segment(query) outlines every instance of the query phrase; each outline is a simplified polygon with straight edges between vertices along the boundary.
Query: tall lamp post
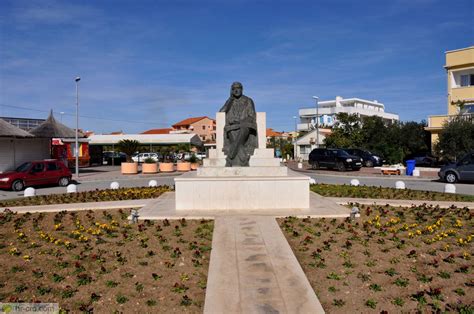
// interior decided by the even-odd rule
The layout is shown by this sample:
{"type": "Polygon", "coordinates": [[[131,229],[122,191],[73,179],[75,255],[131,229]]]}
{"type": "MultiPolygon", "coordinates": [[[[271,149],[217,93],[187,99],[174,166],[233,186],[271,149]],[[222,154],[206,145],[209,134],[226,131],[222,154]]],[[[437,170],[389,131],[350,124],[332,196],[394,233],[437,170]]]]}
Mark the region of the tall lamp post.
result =
{"type": "Polygon", "coordinates": [[[315,99],[316,107],[316,113],[315,122],[316,130],[316,147],[319,148],[319,106],[318,101],[319,103],[319,97],[315,96],[313,96],[313,99],[315,99]]]}
{"type": "Polygon", "coordinates": [[[297,154],[297,142],[296,144],[297,138],[297,116],[293,116],[295,127],[295,135],[293,141],[294,139],[294,160],[296,160],[297,154]]]}
{"type": "Polygon", "coordinates": [[[75,80],[76,84],[76,118],[75,139],[75,174],[77,180],[79,177],[79,152],[78,137],[79,117],[79,82],[81,78],[76,76],[75,80]]]}

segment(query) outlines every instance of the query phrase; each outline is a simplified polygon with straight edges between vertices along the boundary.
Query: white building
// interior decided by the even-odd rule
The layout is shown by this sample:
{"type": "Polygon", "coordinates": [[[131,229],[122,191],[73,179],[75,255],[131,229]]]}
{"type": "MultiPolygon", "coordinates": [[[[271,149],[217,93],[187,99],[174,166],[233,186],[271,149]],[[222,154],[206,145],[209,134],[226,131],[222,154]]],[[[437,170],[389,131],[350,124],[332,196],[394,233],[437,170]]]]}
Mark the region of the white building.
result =
{"type": "MultiPolygon", "coordinates": [[[[393,122],[399,120],[399,116],[396,114],[385,112],[385,105],[376,101],[377,100],[372,101],[355,98],[344,99],[338,95],[335,100],[319,101],[318,106],[319,127],[330,127],[334,125],[336,121],[336,114],[341,113],[356,114],[360,116],[378,116],[388,121],[393,122]]],[[[316,105],[312,107],[304,108],[299,109],[299,117],[300,121],[298,125],[297,124],[298,131],[308,131],[314,128],[316,113],[316,105]]]]}

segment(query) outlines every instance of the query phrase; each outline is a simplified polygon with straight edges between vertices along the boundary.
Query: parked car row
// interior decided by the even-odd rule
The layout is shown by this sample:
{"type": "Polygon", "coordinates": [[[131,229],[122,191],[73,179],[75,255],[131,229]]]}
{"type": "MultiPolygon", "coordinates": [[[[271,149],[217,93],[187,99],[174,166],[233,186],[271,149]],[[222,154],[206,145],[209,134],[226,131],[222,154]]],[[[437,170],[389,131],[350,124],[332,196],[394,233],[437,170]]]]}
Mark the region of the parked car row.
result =
{"type": "Polygon", "coordinates": [[[340,171],[351,170],[359,170],[362,166],[363,159],[357,156],[351,155],[342,149],[315,148],[310,154],[309,157],[309,162],[313,170],[314,169],[326,168],[331,169],[336,169],[340,171]]]}
{"type": "Polygon", "coordinates": [[[448,164],[442,167],[438,173],[439,178],[444,181],[450,183],[455,183],[459,181],[467,181],[474,182],[474,150],[464,156],[459,162],[453,163],[448,164]]]}
{"type": "Polygon", "coordinates": [[[29,186],[46,185],[54,185],[67,186],[71,180],[72,176],[71,172],[64,163],[58,160],[43,160],[41,161],[33,161],[24,163],[14,170],[0,174],[0,188],[5,189],[10,189],[16,191],[20,191],[29,186]]]}

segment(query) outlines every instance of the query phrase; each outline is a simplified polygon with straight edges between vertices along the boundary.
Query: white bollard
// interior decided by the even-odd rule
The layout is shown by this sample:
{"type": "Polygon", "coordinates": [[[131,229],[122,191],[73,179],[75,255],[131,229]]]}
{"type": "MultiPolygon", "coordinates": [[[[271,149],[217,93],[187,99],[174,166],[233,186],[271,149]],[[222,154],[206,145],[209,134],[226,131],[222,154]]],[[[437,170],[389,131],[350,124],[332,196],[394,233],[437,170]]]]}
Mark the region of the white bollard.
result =
{"type": "Polygon", "coordinates": [[[302,169],[303,168],[303,164],[301,163],[302,162],[298,163],[297,167],[299,168],[297,169],[302,169]]]}
{"type": "Polygon", "coordinates": [[[309,180],[310,184],[316,184],[316,180],[314,178],[310,178],[309,180]]]}
{"type": "Polygon", "coordinates": [[[405,189],[405,183],[402,181],[396,181],[395,186],[396,189],[405,189]]]}
{"type": "Polygon", "coordinates": [[[110,189],[116,190],[114,189],[119,189],[120,186],[118,182],[112,182],[110,185],[110,189]]]}
{"type": "Polygon", "coordinates": [[[353,179],[350,181],[350,185],[353,186],[359,186],[360,184],[359,180],[357,179],[353,179]]]}
{"type": "Polygon", "coordinates": [[[149,187],[157,187],[158,185],[156,180],[150,180],[148,184],[149,187]]]}
{"type": "Polygon", "coordinates": [[[444,190],[445,193],[456,193],[456,186],[453,184],[446,184],[444,190]]]}
{"type": "Polygon", "coordinates": [[[418,169],[414,169],[412,175],[414,177],[419,177],[420,175],[420,171],[418,169]]]}
{"type": "Polygon", "coordinates": [[[77,186],[74,184],[69,184],[67,187],[67,193],[77,193],[77,186]]]}
{"type": "Polygon", "coordinates": [[[34,188],[30,187],[29,187],[24,190],[24,197],[30,197],[35,196],[36,192],[34,188]]]}

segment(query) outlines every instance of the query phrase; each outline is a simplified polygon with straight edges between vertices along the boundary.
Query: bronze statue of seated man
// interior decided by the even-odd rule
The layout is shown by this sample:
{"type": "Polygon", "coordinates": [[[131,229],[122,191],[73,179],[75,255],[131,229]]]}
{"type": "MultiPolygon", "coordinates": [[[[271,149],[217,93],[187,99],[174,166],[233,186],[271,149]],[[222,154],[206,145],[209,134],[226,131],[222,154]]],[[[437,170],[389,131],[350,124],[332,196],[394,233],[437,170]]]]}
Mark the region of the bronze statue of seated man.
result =
{"type": "Polygon", "coordinates": [[[226,155],[226,167],[248,167],[250,158],[254,154],[254,149],[258,147],[257,132],[256,113],[253,100],[243,94],[243,88],[242,84],[238,82],[234,82],[231,87],[231,95],[219,112],[226,112],[224,132],[224,145],[223,150],[226,155]]]}

